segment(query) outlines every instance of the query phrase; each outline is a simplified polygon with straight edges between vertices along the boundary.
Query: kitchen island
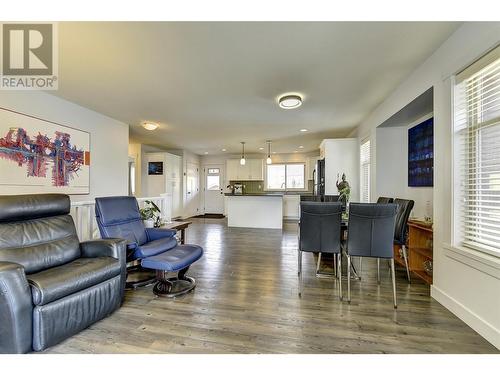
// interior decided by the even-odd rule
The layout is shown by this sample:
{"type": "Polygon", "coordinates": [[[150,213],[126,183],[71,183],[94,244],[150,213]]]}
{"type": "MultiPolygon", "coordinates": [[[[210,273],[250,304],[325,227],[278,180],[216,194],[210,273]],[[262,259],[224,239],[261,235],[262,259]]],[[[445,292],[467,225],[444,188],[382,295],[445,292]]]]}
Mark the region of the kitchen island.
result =
{"type": "Polygon", "coordinates": [[[282,229],[283,219],[283,194],[270,193],[268,194],[225,194],[226,206],[226,212],[229,227],[265,228],[278,229],[282,229]]]}

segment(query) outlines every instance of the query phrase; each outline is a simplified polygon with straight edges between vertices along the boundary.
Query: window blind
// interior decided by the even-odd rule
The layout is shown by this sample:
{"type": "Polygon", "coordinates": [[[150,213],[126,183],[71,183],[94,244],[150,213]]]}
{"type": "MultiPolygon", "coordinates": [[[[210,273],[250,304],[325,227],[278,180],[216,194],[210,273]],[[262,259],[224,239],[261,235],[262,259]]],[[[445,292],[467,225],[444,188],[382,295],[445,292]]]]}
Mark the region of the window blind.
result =
{"type": "Polygon", "coordinates": [[[360,181],[361,181],[360,188],[360,192],[361,202],[368,203],[370,200],[370,142],[369,140],[362,143],[360,147],[360,174],[361,172],[360,181]]]}
{"type": "Polygon", "coordinates": [[[455,190],[456,202],[455,225],[456,241],[461,245],[479,250],[500,254],[500,48],[497,48],[483,58],[457,76],[458,80],[455,87],[454,107],[455,155],[455,190]]]}

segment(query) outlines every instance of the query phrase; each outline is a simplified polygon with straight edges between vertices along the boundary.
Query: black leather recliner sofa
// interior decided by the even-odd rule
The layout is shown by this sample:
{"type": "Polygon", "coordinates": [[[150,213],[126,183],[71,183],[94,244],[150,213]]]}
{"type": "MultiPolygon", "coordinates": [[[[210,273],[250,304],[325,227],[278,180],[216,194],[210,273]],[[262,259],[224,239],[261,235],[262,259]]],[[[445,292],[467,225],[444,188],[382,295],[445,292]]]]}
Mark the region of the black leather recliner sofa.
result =
{"type": "Polygon", "coordinates": [[[60,342],[110,314],[120,306],[123,300],[126,276],[125,240],[116,239],[97,240],[80,243],[70,211],[70,198],[65,194],[38,194],[34,195],[0,196],[0,353],[22,353],[34,350],[39,351],[60,342]]]}

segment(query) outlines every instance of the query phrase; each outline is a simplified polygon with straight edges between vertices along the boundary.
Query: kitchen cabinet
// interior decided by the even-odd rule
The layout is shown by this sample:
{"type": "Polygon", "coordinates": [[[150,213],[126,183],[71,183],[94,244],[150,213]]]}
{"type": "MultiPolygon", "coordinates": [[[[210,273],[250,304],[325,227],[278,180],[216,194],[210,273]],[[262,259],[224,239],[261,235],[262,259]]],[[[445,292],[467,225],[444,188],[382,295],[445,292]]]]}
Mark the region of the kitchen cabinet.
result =
{"type": "Polygon", "coordinates": [[[251,180],[263,180],[263,160],[261,159],[249,159],[250,177],[251,180]]]}
{"type": "Polygon", "coordinates": [[[226,179],[228,183],[233,180],[237,180],[239,179],[238,174],[240,163],[239,159],[228,159],[226,163],[226,179]]]}
{"type": "Polygon", "coordinates": [[[287,219],[299,219],[300,215],[300,195],[284,195],[283,198],[283,217],[287,219]]]}
{"type": "Polygon", "coordinates": [[[228,159],[226,165],[226,169],[227,181],[244,180],[244,181],[257,180],[263,180],[263,159],[246,159],[245,165],[240,165],[240,159],[228,159]]]}

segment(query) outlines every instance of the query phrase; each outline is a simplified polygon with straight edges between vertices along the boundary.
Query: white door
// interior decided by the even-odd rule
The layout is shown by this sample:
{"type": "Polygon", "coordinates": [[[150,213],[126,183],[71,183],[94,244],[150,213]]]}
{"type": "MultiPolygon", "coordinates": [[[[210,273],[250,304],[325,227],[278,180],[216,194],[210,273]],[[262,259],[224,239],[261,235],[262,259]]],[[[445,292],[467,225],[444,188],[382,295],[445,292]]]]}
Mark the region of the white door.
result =
{"type": "Polygon", "coordinates": [[[187,163],[186,184],[186,198],[185,196],[186,205],[185,214],[188,216],[194,216],[199,214],[199,168],[197,164],[187,163]]]}
{"type": "Polygon", "coordinates": [[[204,197],[205,207],[204,212],[210,214],[224,214],[224,174],[223,165],[206,165],[204,168],[204,187],[205,185],[204,197]]]}

